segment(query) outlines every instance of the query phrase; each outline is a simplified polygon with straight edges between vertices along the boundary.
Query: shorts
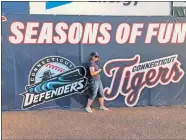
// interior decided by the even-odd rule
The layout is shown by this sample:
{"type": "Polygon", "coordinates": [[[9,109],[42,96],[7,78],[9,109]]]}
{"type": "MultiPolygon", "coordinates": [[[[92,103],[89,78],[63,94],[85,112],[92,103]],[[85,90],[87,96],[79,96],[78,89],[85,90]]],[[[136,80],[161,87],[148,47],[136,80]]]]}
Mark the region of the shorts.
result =
{"type": "Polygon", "coordinates": [[[99,78],[99,80],[91,79],[90,82],[90,88],[91,94],[89,98],[89,99],[94,100],[98,95],[98,98],[104,98],[104,94],[102,82],[99,78]]]}

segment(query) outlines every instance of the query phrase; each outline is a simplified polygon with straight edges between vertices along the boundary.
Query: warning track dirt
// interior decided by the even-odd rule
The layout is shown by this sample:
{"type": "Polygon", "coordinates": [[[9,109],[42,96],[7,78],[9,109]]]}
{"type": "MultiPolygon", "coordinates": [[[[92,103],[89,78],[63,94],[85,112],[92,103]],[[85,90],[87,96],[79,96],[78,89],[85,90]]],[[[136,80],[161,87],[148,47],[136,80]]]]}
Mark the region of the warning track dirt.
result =
{"type": "Polygon", "coordinates": [[[19,112],[3,112],[2,117],[2,139],[186,139],[186,107],[146,107],[142,108],[137,107],[135,108],[115,108],[108,112],[103,112],[96,109],[94,113],[90,114],[87,113],[82,110],[54,110],[19,112]]]}

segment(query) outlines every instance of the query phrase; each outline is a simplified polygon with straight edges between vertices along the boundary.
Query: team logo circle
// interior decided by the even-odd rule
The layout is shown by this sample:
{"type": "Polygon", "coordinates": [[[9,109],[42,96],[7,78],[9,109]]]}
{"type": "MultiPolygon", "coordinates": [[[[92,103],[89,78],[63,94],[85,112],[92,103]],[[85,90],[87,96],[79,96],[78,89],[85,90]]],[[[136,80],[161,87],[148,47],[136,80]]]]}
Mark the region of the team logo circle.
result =
{"type": "Polygon", "coordinates": [[[39,60],[39,61],[35,63],[30,72],[28,78],[28,85],[25,86],[25,92],[21,95],[23,96],[22,109],[25,109],[30,108],[34,106],[60,98],[68,96],[75,94],[82,93],[87,89],[87,85],[86,70],[83,66],[76,66],[69,60],[63,57],[57,56],[50,56],[39,60]]]}
{"type": "Polygon", "coordinates": [[[28,80],[28,84],[31,85],[33,84],[42,82],[52,78],[58,75],[76,67],[72,62],[65,58],[58,56],[50,56],[42,59],[37,62],[36,63],[32,68],[30,72],[28,80]]]}

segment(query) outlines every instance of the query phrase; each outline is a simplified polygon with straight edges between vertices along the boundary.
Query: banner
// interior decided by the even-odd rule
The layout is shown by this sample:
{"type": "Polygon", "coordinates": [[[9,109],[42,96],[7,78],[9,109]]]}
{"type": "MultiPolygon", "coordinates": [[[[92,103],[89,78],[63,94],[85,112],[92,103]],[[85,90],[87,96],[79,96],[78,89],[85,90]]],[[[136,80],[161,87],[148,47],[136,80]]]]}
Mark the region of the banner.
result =
{"type": "Polygon", "coordinates": [[[173,2],[173,16],[177,16],[184,17],[186,16],[186,2],[173,2]]]}
{"type": "MultiPolygon", "coordinates": [[[[101,58],[98,64],[103,70],[101,77],[103,83],[105,99],[105,105],[109,107],[119,107],[154,106],[183,105],[186,103],[185,86],[186,79],[185,74],[186,60],[185,62],[186,44],[186,18],[179,18],[175,21],[174,17],[137,17],[87,16],[68,16],[38,15],[11,15],[2,16],[2,110],[32,110],[52,108],[83,108],[86,104],[90,94],[87,73],[87,69],[85,65],[88,61],[90,52],[98,52],[101,58]]],[[[94,106],[98,105],[95,100],[94,106]]]]}
{"type": "Polygon", "coordinates": [[[122,16],[120,15],[127,16],[169,16],[171,11],[171,3],[169,2],[147,2],[127,1],[123,2],[119,1],[105,1],[85,2],[61,1],[57,1],[53,2],[30,2],[30,14],[42,14],[63,15],[109,15],[122,16]]]}

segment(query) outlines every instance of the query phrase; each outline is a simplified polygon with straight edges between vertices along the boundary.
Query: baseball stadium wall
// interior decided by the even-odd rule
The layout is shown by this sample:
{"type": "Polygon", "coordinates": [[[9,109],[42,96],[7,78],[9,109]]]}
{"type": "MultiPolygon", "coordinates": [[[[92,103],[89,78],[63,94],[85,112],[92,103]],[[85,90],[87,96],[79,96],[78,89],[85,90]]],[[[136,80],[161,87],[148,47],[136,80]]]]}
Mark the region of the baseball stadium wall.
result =
{"type": "MultiPolygon", "coordinates": [[[[160,17],[156,16],[150,17],[140,16],[136,17],[110,16],[68,16],[12,14],[5,14],[2,18],[2,111],[15,110],[25,110],[56,109],[63,108],[76,109],[83,108],[86,104],[90,94],[86,63],[89,59],[90,52],[98,52],[100,56],[100,60],[98,64],[103,70],[101,73],[101,78],[103,83],[105,99],[105,105],[109,107],[127,107],[150,106],[163,106],[186,105],[186,78],[185,74],[186,62],[186,17],[160,17]]],[[[98,106],[97,99],[93,106],[98,106]]]]}

